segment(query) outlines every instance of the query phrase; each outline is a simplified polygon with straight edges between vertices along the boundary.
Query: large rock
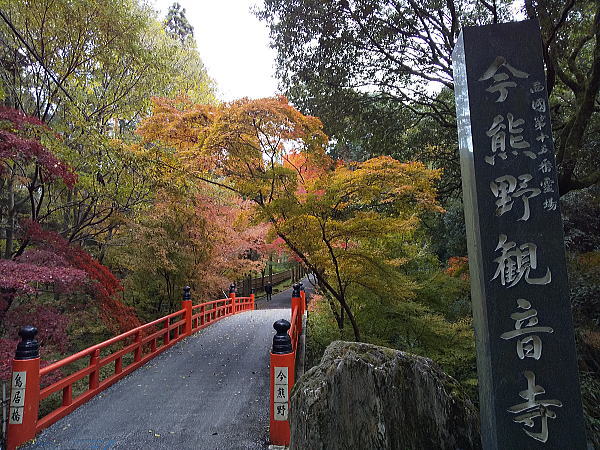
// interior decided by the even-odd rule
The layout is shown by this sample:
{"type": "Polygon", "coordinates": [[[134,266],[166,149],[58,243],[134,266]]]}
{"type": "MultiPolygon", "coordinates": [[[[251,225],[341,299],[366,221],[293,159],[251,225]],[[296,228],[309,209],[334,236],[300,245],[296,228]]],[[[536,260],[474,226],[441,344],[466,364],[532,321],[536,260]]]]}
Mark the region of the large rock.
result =
{"type": "Polygon", "coordinates": [[[307,372],[298,380],[292,392],[290,417],[291,427],[291,449],[305,450],[398,449],[406,450],[463,449],[480,449],[478,417],[477,411],[455,380],[447,375],[431,360],[391,349],[368,344],[336,341],[327,348],[320,364],[307,372]]]}

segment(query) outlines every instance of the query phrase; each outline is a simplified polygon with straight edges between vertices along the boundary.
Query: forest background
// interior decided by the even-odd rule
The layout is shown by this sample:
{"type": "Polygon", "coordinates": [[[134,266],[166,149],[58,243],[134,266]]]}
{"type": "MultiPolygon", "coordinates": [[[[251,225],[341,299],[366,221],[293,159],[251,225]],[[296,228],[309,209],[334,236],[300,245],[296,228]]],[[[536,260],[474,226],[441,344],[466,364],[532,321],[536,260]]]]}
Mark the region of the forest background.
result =
{"type": "Polygon", "coordinates": [[[163,19],[147,5],[134,0],[94,1],[0,0],[0,309],[0,379],[7,376],[19,325],[36,324],[45,363],[179,308],[181,288],[189,283],[196,299],[212,299],[243,272],[261,271],[270,255],[284,252],[303,263],[319,280],[321,293],[310,306],[309,360],[316,364],[325,347],[335,338],[363,340],[431,357],[460,382],[476,404],[476,373],[450,55],[462,26],[537,17],[541,25],[554,134],[584,406],[589,436],[600,448],[600,117],[600,4],[592,0],[402,0],[349,1],[265,0],[255,13],[270,26],[272,44],[277,51],[277,74],[286,97],[221,103],[199,56],[185,11],[175,3],[163,19]]]}

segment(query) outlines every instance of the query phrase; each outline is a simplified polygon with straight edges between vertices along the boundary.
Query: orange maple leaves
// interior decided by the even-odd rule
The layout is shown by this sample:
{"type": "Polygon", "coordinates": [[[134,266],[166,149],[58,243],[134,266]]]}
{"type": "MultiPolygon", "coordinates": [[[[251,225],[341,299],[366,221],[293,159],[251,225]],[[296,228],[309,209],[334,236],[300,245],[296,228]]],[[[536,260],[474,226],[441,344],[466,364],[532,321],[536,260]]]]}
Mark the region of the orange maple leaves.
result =
{"type": "Polygon", "coordinates": [[[318,153],[323,156],[327,138],[322,129],[322,124],[318,118],[303,115],[289,104],[284,96],[252,100],[245,98],[217,106],[192,104],[187,98],[179,97],[174,99],[152,98],[153,114],[142,122],[137,131],[147,142],[159,142],[175,149],[180,162],[184,163],[189,170],[196,171],[201,170],[228,176],[235,176],[241,170],[248,170],[258,173],[267,171],[287,153],[296,152],[318,153]]]}

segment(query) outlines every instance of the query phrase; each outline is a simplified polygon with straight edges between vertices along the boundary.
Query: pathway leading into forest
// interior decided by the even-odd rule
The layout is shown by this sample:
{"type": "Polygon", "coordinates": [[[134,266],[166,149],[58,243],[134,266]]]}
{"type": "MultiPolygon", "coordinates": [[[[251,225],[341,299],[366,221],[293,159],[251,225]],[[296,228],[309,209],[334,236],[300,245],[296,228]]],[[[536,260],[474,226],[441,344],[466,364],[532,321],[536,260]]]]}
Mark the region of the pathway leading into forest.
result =
{"type": "MultiPolygon", "coordinates": [[[[291,288],[273,296],[271,301],[257,300],[257,310],[230,316],[185,339],[155,358],[40,434],[34,444],[27,445],[28,449],[189,449],[229,450],[234,449],[268,449],[269,399],[269,353],[274,333],[272,323],[281,318],[290,319],[291,288]]],[[[313,287],[304,280],[308,296],[313,287]]]]}

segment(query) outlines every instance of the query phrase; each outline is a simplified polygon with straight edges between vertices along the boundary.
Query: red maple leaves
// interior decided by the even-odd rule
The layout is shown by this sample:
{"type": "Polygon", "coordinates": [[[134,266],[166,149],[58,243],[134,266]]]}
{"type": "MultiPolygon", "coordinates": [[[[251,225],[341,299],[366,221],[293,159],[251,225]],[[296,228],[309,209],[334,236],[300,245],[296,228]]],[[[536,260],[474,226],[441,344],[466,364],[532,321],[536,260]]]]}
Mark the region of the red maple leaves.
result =
{"type": "MultiPolygon", "coordinates": [[[[0,107],[0,124],[4,125],[0,129],[0,162],[12,161],[23,163],[35,163],[39,166],[46,181],[53,181],[60,178],[69,188],[76,184],[77,176],[72,168],[58,158],[41,144],[37,138],[24,137],[17,133],[30,131],[31,126],[48,130],[47,126],[39,120],[8,107],[0,107]]],[[[0,175],[3,168],[0,164],[0,175]]]]}
{"type": "Polygon", "coordinates": [[[43,268],[51,270],[53,265],[68,263],[68,266],[60,266],[64,271],[58,283],[69,280],[69,276],[77,274],[84,274],[89,283],[83,285],[87,293],[100,302],[103,312],[103,320],[109,328],[115,331],[125,331],[141,324],[133,309],[124,305],[115,298],[116,294],[123,289],[121,284],[108,268],[95,259],[81,247],[72,244],[55,232],[42,229],[39,223],[28,220],[23,223],[24,234],[36,246],[37,256],[52,261],[43,268]]]}

